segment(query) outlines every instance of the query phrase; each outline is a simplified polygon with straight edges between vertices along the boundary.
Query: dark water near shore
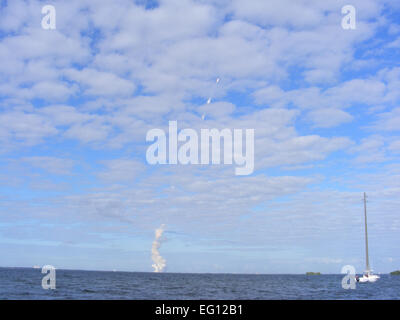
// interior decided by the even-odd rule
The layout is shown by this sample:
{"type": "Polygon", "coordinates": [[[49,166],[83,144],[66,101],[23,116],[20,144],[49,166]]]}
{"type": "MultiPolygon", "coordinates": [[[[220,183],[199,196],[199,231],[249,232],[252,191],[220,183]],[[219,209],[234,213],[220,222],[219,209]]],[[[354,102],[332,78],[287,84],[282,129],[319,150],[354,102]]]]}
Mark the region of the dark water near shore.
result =
{"type": "Polygon", "coordinates": [[[356,290],[346,290],[341,287],[341,280],[344,275],[325,275],[317,276],[295,275],[251,275],[229,274],[181,274],[167,273],[159,274],[151,273],[56,270],[56,290],[44,290],[41,286],[43,275],[41,269],[19,268],[0,268],[0,299],[230,299],[357,299],[400,299],[400,276],[381,275],[381,279],[374,283],[357,284],[356,290]]]}

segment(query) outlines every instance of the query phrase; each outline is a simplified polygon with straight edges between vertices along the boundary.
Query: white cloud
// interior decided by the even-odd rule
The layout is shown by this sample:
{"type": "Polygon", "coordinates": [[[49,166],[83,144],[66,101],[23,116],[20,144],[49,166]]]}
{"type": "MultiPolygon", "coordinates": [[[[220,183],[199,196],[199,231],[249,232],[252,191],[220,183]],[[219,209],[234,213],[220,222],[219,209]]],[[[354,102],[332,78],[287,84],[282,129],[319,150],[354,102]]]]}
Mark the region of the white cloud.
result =
{"type": "Polygon", "coordinates": [[[385,151],[385,142],[383,137],[378,135],[374,135],[362,139],[358,145],[353,147],[350,151],[355,152],[357,156],[354,161],[357,163],[378,163],[386,160],[385,151]]]}
{"type": "Polygon", "coordinates": [[[373,128],[384,131],[396,131],[400,130],[400,107],[397,107],[387,112],[381,113],[377,115],[378,119],[375,124],[373,128]]]}
{"type": "Polygon", "coordinates": [[[329,108],[325,108],[327,109],[322,109],[314,110],[308,113],[308,117],[313,123],[314,127],[319,128],[326,128],[335,127],[343,123],[349,122],[353,120],[353,118],[350,114],[339,109],[329,108]]]}
{"type": "Polygon", "coordinates": [[[135,160],[125,159],[116,159],[114,160],[106,160],[101,162],[108,168],[105,171],[101,171],[98,175],[101,179],[107,182],[129,182],[133,183],[141,171],[144,171],[145,167],[143,164],[135,160]]]}
{"type": "Polygon", "coordinates": [[[130,81],[121,78],[117,76],[112,73],[101,72],[94,69],[89,69],[87,68],[79,71],[70,69],[65,71],[65,76],[74,81],[80,84],[83,89],[85,94],[97,96],[128,96],[133,94],[135,90],[135,85],[130,81]]]}
{"type": "Polygon", "coordinates": [[[43,141],[45,137],[57,134],[57,129],[45,118],[33,113],[17,112],[6,113],[0,114],[0,139],[3,143],[3,147],[11,147],[14,141],[17,142],[21,142],[27,145],[33,145],[43,141]]]}
{"type": "Polygon", "coordinates": [[[215,117],[217,118],[231,114],[235,109],[235,105],[231,103],[225,102],[214,102],[216,103],[205,104],[197,108],[198,112],[206,114],[208,116],[215,117]]]}
{"type": "Polygon", "coordinates": [[[33,167],[42,169],[52,174],[59,174],[61,175],[70,174],[76,161],[68,159],[44,156],[32,156],[19,159],[22,162],[28,163],[33,167]]]}
{"type": "Polygon", "coordinates": [[[396,140],[396,141],[391,142],[388,148],[391,152],[398,153],[400,153],[400,140],[396,140]]]}
{"type": "Polygon", "coordinates": [[[77,139],[85,143],[98,142],[104,141],[108,136],[111,130],[110,126],[97,121],[94,121],[86,123],[71,126],[65,133],[64,136],[67,138],[77,139]]]}

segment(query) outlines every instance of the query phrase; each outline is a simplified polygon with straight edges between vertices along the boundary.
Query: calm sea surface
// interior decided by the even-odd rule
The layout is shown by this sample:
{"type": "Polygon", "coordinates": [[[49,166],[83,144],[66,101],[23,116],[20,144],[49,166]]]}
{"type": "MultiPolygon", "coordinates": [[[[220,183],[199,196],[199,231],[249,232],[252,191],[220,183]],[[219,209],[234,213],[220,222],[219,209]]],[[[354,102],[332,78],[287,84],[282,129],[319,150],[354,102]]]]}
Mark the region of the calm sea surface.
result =
{"type": "Polygon", "coordinates": [[[41,286],[43,275],[41,269],[19,268],[0,268],[0,299],[234,299],[396,299],[400,299],[400,276],[383,275],[376,283],[357,284],[356,290],[344,290],[341,286],[341,280],[344,275],[325,275],[317,276],[295,275],[250,275],[228,274],[182,274],[166,273],[160,274],[148,273],[56,270],[56,290],[44,290],[41,286]]]}

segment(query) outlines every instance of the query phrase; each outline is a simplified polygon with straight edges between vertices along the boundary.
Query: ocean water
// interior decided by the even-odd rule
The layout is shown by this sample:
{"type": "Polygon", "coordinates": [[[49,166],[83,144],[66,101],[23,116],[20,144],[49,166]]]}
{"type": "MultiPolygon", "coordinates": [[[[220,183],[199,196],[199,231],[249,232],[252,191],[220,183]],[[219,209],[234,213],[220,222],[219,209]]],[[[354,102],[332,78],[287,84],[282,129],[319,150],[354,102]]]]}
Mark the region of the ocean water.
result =
{"type": "Polygon", "coordinates": [[[317,276],[295,275],[255,275],[233,274],[189,274],[167,273],[117,272],[65,270],[56,270],[56,290],[44,290],[41,286],[43,275],[41,269],[25,268],[0,268],[0,299],[143,299],[158,300],[183,299],[226,299],[230,300],[243,299],[349,299],[400,299],[400,276],[381,275],[381,279],[374,283],[357,284],[356,290],[346,290],[341,287],[341,281],[344,275],[325,275],[317,276]]]}

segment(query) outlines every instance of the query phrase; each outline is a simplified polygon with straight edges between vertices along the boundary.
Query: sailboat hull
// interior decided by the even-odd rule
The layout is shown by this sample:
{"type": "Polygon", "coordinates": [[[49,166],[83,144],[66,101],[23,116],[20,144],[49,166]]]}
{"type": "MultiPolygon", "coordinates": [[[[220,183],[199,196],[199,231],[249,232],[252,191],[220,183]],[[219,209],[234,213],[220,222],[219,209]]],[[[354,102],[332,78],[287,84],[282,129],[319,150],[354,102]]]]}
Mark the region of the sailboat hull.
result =
{"type": "Polygon", "coordinates": [[[358,282],[362,283],[369,282],[376,282],[380,277],[377,275],[370,274],[369,276],[363,275],[363,277],[358,278],[358,282]]]}

